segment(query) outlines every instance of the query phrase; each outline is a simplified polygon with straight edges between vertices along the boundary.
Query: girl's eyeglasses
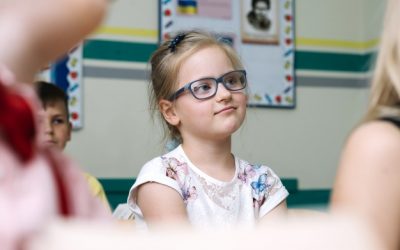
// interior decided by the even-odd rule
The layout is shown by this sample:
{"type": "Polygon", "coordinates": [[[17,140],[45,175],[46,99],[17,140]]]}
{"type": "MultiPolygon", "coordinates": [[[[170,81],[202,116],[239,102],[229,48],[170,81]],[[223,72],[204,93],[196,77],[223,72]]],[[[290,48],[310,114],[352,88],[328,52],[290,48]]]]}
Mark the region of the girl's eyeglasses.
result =
{"type": "Polygon", "coordinates": [[[176,99],[188,89],[192,95],[197,99],[202,100],[208,99],[214,96],[217,92],[218,87],[218,83],[221,83],[227,90],[232,91],[237,91],[242,90],[247,86],[246,71],[244,70],[235,70],[224,74],[218,78],[204,78],[196,80],[186,84],[169,97],[167,100],[172,101],[176,99]]]}

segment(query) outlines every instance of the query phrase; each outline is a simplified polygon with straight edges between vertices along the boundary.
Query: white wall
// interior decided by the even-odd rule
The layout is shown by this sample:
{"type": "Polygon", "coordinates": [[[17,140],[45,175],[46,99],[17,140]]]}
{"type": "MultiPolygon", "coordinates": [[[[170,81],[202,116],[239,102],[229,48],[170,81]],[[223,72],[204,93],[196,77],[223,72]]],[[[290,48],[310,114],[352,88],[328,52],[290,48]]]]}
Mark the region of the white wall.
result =
{"type": "MultiPolygon", "coordinates": [[[[340,152],[346,137],[363,113],[366,104],[367,90],[361,88],[297,87],[297,105],[295,110],[265,109],[249,108],[246,122],[242,129],[235,134],[233,151],[241,157],[255,163],[262,163],[270,166],[282,177],[294,177],[299,179],[301,188],[330,188],[332,185],[340,152]]],[[[137,175],[140,168],[145,162],[160,154],[163,148],[160,144],[161,134],[159,126],[152,123],[149,115],[147,102],[147,82],[134,80],[116,80],[93,78],[84,78],[84,129],[73,132],[73,138],[67,148],[67,152],[80,163],[84,169],[99,177],[133,177],[137,175]]],[[[152,7],[147,9],[150,22],[156,30],[157,21],[155,0],[149,1],[134,0],[135,3],[152,7]]],[[[304,6],[298,7],[307,12],[316,11],[311,6],[312,1],[308,0],[309,8],[304,6]]],[[[307,4],[307,0],[297,1],[297,6],[307,4]]]]}
{"type": "MultiPolygon", "coordinates": [[[[297,90],[297,108],[293,110],[263,109],[249,109],[245,125],[234,136],[234,152],[243,158],[255,163],[263,163],[269,165],[282,177],[298,177],[302,188],[326,188],[331,187],[336,168],[340,150],[347,134],[357,122],[364,109],[367,91],[358,89],[304,87],[297,90]]],[[[85,103],[84,107],[85,119],[84,129],[73,133],[73,138],[66,151],[71,155],[88,171],[100,177],[127,177],[136,176],[141,166],[150,159],[160,154],[162,148],[160,144],[161,130],[156,124],[151,121],[148,110],[146,83],[131,81],[112,81],[93,79],[85,79],[84,91],[85,95],[85,103]],[[104,102],[104,98],[112,98],[112,105],[104,102]]]]}

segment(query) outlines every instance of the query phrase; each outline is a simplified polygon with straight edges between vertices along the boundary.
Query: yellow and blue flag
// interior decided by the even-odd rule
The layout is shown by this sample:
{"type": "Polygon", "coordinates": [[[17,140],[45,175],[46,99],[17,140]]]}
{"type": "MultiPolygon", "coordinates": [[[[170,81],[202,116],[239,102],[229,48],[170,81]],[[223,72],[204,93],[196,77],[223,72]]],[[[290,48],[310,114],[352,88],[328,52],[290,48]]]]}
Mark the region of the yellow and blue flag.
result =
{"type": "Polygon", "coordinates": [[[178,12],[182,14],[192,15],[197,14],[197,10],[198,4],[196,0],[179,0],[178,3],[178,12]]]}

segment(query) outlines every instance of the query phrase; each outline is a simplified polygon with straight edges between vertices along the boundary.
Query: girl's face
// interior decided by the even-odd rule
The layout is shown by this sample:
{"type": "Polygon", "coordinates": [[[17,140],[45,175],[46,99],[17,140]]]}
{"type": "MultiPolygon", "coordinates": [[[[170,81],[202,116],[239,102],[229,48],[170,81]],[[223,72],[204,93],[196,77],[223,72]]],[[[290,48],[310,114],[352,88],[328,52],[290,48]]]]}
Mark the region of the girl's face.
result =
{"type": "MultiPolygon", "coordinates": [[[[235,91],[228,91],[222,84],[218,84],[217,92],[213,97],[203,100],[198,100],[187,90],[175,100],[174,109],[175,113],[179,120],[177,127],[182,135],[183,141],[190,138],[217,140],[223,140],[229,138],[241,125],[245,117],[246,111],[247,96],[245,90],[235,91]]],[[[235,70],[230,61],[223,51],[217,47],[207,47],[197,52],[184,61],[178,73],[178,89],[190,82],[207,77],[218,78],[228,72],[235,70]]]]}

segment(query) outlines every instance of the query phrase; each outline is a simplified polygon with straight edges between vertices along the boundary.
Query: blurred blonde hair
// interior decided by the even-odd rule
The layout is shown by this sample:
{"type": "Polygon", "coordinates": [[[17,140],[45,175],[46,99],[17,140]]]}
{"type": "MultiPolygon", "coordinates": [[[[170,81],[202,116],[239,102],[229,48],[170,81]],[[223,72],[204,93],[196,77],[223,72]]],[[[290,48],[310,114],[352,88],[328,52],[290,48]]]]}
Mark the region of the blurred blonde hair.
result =
{"type": "Polygon", "coordinates": [[[365,121],[369,121],[384,116],[395,116],[400,117],[400,26],[400,0],[388,0],[386,10],[383,32],[381,37],[380,50],[377,57],[376,66],[372,82],[370,98],[367,113],[365,117],[365,121]]]}
{"type": "MultiPolygon", "coordinates": [[[[149,86],[150,97],[149,98],[150,106],[153,116],[159,108],[159,101],[163,99],[167,100],[177,89],[178,84],[177,80],[180,69],[185,60],[202,49],[210,47],[217,47],[223,51],[234,69],[243,69],[243,66],[239,57],[232,47],[232,46],[222,39],[219,39],[212,34],[202,30],[181,31],[179,34],[184,34],[184,38],[177,43],[172,50],[170,46],[175,37],[161,44],[159,48],[153,53],[150,60],[151,68],[151,83],[149,86]]],[[[159,118],[163,121],[164,133],[164,139],[169,139],[176,140],[179,144],[181,141],[181,137],[178,129],[166,122],[160,111],[158,112],[159,118]]]]}

